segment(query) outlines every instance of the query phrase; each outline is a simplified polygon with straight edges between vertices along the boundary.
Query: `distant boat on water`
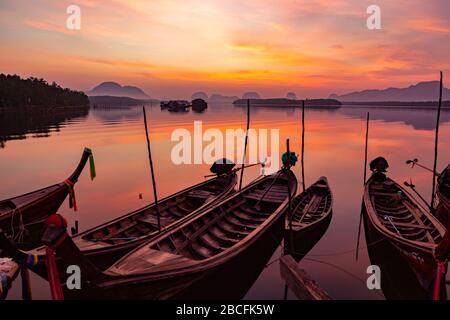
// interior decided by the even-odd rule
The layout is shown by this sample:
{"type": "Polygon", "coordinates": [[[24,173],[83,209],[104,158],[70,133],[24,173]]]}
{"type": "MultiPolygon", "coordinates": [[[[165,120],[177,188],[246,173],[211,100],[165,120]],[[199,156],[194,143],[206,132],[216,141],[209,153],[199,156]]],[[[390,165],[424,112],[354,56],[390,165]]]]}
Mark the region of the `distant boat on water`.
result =
{"type": "Polygon", "coordinates": [[[207,109],[208,105],[206,101],[202,99],[195,99],[193,100],[192,101],[192,110],[199,113],[203,112],[207,109]]]}
{"type": "Polygon", "coordinates": [[[189,101],[183,100],[171,100],[169,101],[161,101],[160,104],[161,110],[168,109],[168,111],[173,112],[185,112],[189,110],[187,109],[191,106],[189,101]]]}

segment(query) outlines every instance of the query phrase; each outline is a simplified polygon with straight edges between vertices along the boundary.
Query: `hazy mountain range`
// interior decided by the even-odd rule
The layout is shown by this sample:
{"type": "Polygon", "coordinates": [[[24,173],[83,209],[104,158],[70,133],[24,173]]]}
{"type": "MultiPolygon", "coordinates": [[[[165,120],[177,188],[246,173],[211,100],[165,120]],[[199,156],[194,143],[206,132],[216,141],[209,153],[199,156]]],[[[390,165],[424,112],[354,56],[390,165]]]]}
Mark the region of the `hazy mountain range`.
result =
{"type": "MultiPolygon", "coordinates": [[[[381,90],[366,90],[340,95],[333,94],[329,96],[329,98],[338,100],[344,102],[365,102],[388,101],[437,101],[439,98],[439,81],[429,81],[427,82],[420,82],[405,88],[389,88],[381,90]]],[[[443,100],[450,100],[450,89],[447,88],[443,88],[443,100]]]]}
{"type": "Polygon", "coordinates": [[[115,82],[103,82],[94,88],[90,91],[85,93],[89,96],[106,96],[123,97],[127,97],[135,99],[144,100],[151,99],[151,97],[145,93],[142,89],[134,86],[122,86],[115,82]]]}
{"type": "MultiPolygon", "coordinates": [[[[328,99],[334,99],[343,102],[380,102],[395,101],[402,102],[425,101],[437,101],[439,97],[439,81],[422,82],[403,88],[372,89],[348,93],[343,95],[331,94],[328,99]]],[[[123,86],[115,82],[110,81],[101,83],[90,91],[85,93],[89,96],[100,96],[127,97],[140,100],[148,100],[153,99],[141,89],[134,86],[123,86]]],[[[191,99],[200,98],[210,102],[234,102],[240,98],[236,96],[225,96],[216,93],[209,96],[204,91],[198,91],[192,95],[191,99]]],[[[242,99],[261,99],[261,95],[257,92],[246,92],[242,95],[242,99]]],[[[443,87],[443,100],[450,100],[450,89],[443,87]]],[[[286,98],[295,100],[296,96],[294,92],[289,92],[286,98]]]]}

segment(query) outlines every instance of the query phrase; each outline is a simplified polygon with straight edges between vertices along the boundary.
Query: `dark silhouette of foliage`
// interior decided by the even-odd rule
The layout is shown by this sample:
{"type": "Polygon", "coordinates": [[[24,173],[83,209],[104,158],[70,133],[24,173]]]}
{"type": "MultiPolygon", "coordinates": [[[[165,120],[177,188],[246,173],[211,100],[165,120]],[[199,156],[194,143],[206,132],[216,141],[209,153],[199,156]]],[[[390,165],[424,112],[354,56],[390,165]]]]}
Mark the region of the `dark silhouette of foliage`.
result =
{"type": "Polygon", "coordinates": [[[50,84],[45,80],[32,77],[25,79],[20,78],[18,75],[10,75],[0,74],[0,107],[11,107],[42,106],[46,107],[73,106],[89,106],[89,99],[85,93],[71,90],[67,88],[63,88],[54,82],[50,84]]]}

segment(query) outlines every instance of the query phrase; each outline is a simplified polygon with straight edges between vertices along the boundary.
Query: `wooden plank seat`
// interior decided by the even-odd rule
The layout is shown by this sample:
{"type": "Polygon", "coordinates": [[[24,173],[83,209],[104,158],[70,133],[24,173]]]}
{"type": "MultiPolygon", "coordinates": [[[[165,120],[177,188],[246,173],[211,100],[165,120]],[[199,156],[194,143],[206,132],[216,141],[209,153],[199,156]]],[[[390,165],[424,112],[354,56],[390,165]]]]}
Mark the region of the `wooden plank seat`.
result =
{"type": "Polygon", "coordinates": [[[269,191],[269,192],[266,193],[266,189],[260,190],[256,190],[253,192],[244,196],[244,198],[259,201],[269,202],[276,203],[282,203],[286,198],[287,192],[285,192],[277,194],[271,193],[272,189],[271,187],[269,191]]]}
{"type": "MultiPolygon", "coordinates": [[[[139,216],[134,218],[134,219],[136,222],[140,222],[145,224],[150,225],[154,227],[158,225],[158,223],[157,216],[153,215],[146,215],[144,216],[139,216]]],[[[161,225],[167,225],[171,223],[175,219],[171,219],[166,217],[160,217],[160,221],[161,225]]]]}
{"type": "Polygon", "coordinates": [[[193,190],[186,194],[190,198],[195,198],[202,199],[204,200],[209,198],[214,195],[214,193],[210,191],[204,190],[193,190]]]}

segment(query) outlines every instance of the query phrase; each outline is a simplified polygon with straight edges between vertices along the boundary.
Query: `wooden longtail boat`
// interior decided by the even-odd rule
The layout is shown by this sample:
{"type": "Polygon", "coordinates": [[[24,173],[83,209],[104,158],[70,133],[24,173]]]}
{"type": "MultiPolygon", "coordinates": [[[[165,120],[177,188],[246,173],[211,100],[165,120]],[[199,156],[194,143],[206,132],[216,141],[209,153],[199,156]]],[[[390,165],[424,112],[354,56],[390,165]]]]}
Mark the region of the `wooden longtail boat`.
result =
{"type": "Polygon", "coordinates": [[[285,248],[294,258],[298,262],[309,252],[320,239],[328,228],[332,218],[333,196],[326,177],[320,177],[318,180],[303,192],[297,195],[293,200],[291,205],[292,209],[292,234],[290,226],[290,218],[287,212],[285,243],[285,248]]]}
{"type": "MultiPolygon", "coordinates": [[[[156,205],[153,203],[144,207],[83,232],[73,237],[74,242],[82,253],[90,259],[99,269],[104,270],[121,257],[144,242],[156,236],[159,232],[156,205]]],[[[200,183],[180,191],[158,201],[158,207],[160,215],[160,222],[162,230],[166,229],[183,219],[191,217],[200,212],[208,206],[223,199],[233,191],[237,180],[236,172],[232,171],[228,174],[224,174],[200,183]]],[[[38,264],[29,267],[34,272],[42,277],[47,279],[47,273],[44,262],[45,246],[27,252],[27,254],[37,255],[38,264]]],[[[58,260],[58,268],[62,271],[67,267],[63,261],[58,260]]],[[[25,256],[17,252],[8,252],[17,256],[25,256]]],[[[9,245],[10,251],[13,246],[9,245]]],[[[60,272],[61,276],[66,273],[60,272]]]]}
{"type": "Polygon", "coordinates": [[[385,239],[375,237],[373,233],[373,227],[371,227],[367,215],[363,214],[364,224],[368,254],[370,259],[370,263],[379,267],[381,274],[380,283],[382,292],[387,300],[426,300],[430,298],[429,290],[424,288],[417,275],[414,269],[401,251],[399,251],[397,246],[392,245],[391,242],[385,239]]]}
{"type": "Polygon", "coordinates": [[[66,290],[66,298],[73,294],[78,298],[141,299],[198,298],[208,299],[229,297],[235,284],[232,276],[245,270],[249,264],[260,256],[265,248],[281,237],[285,227],[285,208],[288,204],[288,191],[294,196],[297,186],[297,181],[294,174],[289,170],[283,169],[274,175],[263,177],[192,218],[163,233],[124,256],[104,272],[100,272],[78,249],[64,231],[48,245],[67,263],[75,264],[81,267],[86,283],[82,283],[82,290],[66,290]]]}
{"type": "Polygon", "coordinates": [[[438,178],[438,185],[436,193],[439,202],[437,208],[436,215],[443,225],[448,225],[448,220],[450,209],[450,163],[441,173],[438,178]]]}
{"type": "Polygon", "coordinates": [[[31,249],[43,245],[40,240],[43,224],[48,216],[57,212],[57,211],[77,181],[87,161],[92,154],[89,149],[85,149],[77,167],[70,177],[63,182],[56,184],[22,195],[12,198],[0,201],[0,229],[12,238],[16,238],[18,245],[21,249],[31,249]]]}
{"type": "MultiPolygon", "coordinates": [[[[446,234],[446,228],[429,212],[423,207],[400,185],[380,172],[376,172],[366,183],[363,200],[364,204],[363,208],[366,221],[366,237],[369,247],[383,241],[387,242],[398,254],[406,265],[410,267],[424,292],[428,292],[430,299],[435,288],[435,279],[438,268],[438,262],[434,255],[435,250],[446,234]]],[[[438,284],[445,292],[445,284],[438,284]]]]}

